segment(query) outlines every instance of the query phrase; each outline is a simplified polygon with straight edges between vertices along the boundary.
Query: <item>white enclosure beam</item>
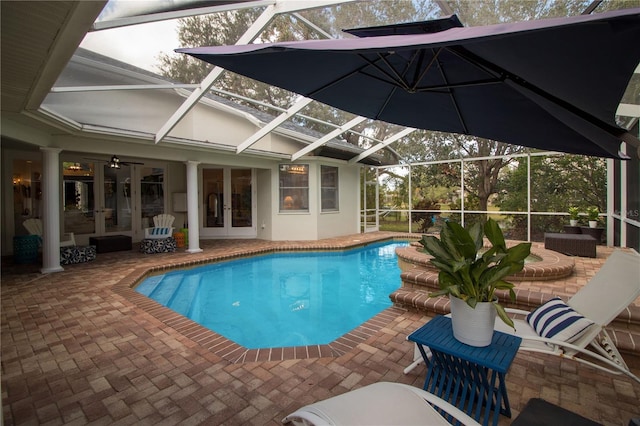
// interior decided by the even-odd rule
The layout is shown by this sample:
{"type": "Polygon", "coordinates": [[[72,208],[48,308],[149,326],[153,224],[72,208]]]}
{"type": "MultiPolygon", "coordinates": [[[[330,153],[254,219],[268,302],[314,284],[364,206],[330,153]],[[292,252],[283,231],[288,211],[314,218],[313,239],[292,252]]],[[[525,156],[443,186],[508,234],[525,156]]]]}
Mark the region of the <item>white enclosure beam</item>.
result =
{"type": "MultiPolygon", "coordinates": [[[[209,74],[183,103],[178,109],[161,128],[155,136],[155,143],[160,142],[195,105],[207,92],[219,77],[225,69],[216,66],[209,74]]],[[[273,6],[268,6],[265,10],[243,35],[236,44],[247,44],[254,40],[270,22],[276,14],[276,8],[273,6]]]]}
{"type": "MultiPolygon", "coordinates": [[[[355,0],[308,0],[303,2],[296,0],[276,0],[275,5],[269,5],[258,18],[247,30],[236,43],[236,45],[244,44],[248,44],[254,40],[272,20],[276,15],[286,13],[293,13],[297,11],[329,6],[331,5],[350,2],[355,0]]],[[[160,142],[195,105],[208,91],[224,70],[219,67],[215,67],[210,73],[192,93],[178,109],[159,130],[155,137],[155,143],[160,142]]]]}
{"type": "Polygon", "coordinates": [[[111,85],[89,86],[74,86],[54,87],[49,91],[52,93],[64,93],[85,92],[127,90],[140,90],[179,89],[193,89],[200,86],[197,84],[177,84],[170,83],[166,84],[154,84],[132,85],[111,85]]]}
{"type": "Polygon", "coordinates": [[[355,163],[363,159],[394,142],[408,135],[416,130],[415,128],[407,128],[393,135],[386,139],[382,142],[368,149],[357,156],[349,160],[349,164],[355,163]]]}
{"type": "Polygon", "coordinates": [[[618,107],[616,114],[620,116],[632,117],[639,118],[640,116],[640,105],[634,104],[621,103],[618,107]]]}
{"type": "Polygon", "coordinates": [[[305,107],[314,100],[304,97],[300,97],[291,107],[263,127],[240,144],[237,148],[236,153],[239,154],[254,144],[305,107]]]}
{"type": "Polygon", "coordinates": [[[306,154],[323,145],[332,139],[345,132],[360,123],[367,119],[364,117],[358,116],[347,123],[343,125],[322,137],[303,149],[293,154],[291,160],[294,161],[306,154]]]}
{"type": "Polygon", "coordinates": [[[224,4],[222,5],[164,12],[150,13],[95,22],[90,31],[96,31],[148,23],[183,18],[193,16],[216,13],[234,10],[275,5],[276,0],[255,0],[257,1],[224,4]]]}
{"type": "Polygon", "coordinates": [[[310,21],[303,16],[298,13],[294,13],[293,16],[294,16],[310,28],[329,39],[333,38],[333,36],[320,27],[318,26],[314,23],[310,21]]]}

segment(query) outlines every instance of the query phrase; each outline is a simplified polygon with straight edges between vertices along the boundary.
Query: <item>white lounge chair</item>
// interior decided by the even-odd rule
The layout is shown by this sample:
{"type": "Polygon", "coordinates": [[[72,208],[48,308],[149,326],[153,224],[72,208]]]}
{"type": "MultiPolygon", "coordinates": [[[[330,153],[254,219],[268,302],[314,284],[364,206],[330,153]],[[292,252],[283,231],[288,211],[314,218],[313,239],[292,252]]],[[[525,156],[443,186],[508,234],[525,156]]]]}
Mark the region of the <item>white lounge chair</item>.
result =
{"type": "Polygon", "coordinates": [[[175,219],[174,215],[166,214],[160,214],[153,217],[154,227],[145,228],[144,230],[145,234],[144,239],[162,239],[172,237],[174,228],[173,227],[173,223],[175,219]]]}
{"type": "MultiPolygon", "coordinates": [[[[631,251],[615,250],[592,279],[567,301],[568,306],[594,324],[575,340],[568,342],[553,338],[541,337],[526,319],[514,319],[515,331],[500,320],[496,319],[496,330],[517,335],[524,338],[519,350],[547,353],[571,359],[614,374],[624,374],[640,383],[640,378],[631,372],[606,330],[605,327],[640,296],[640,254],[631,251]]],[[[507,313],[529,316],[530,312],[508,308],[507,313]]]]}
{"type": "Polygon", "coordinates": [[[480,425],[476,421],[454,406],[435,395],[414,387],[399,383],[382,382],[373,384],[318,402],[303,407],[284,418],[281,423],[291,423],[298,426],[345,425],[355,426],[360,425],[450,425],[457,420],[464,425],[472,426],[480,425]]]}
{"type": "MultiPolygon", "coordinates": [[[[23,223],[23,225],[31,235],[37,235],[41,240],[43,233],[43,227],[42,220],[38,218],[32,218],[26,219],[23,223]]],[[[60,241],[60,247],[74,246],[76,245],[74,233],[64,233],[60,241]]]]}
{"type": "MultiPolygon", "coordinates": [[[[606,330],[605,327],[640,296],[640,254],[631,251],[615,250],[592,279],[566,302],[566,306],[585,318],[571,324],[575,331],[566,332],[571,328],[563,329],[564,333],[557,334],[552,337],[544,337],[532,327],[526,317],[532,312],[517,309],[507,308],[507,312],[514,315],[515,330],[506,325],[502,320],[496,318],[495,329],[502,332],[517,335],[523,339],[519,350],[545,353],[571,359],[614,374],[624,374],[640,383],[640,378],[631,372],[606,330]]],[[[557,300],[544,304],[537,312],[541,312],[543,307],[553,306],[554,312],[561,312],[564,304],[557,300]]],[[[421,362],[420,353],[415,349],[413,363],[405,369],[405,374],[421,362]]],[[[561,324],[562,318],[550,320],[551,326],[561,324]]],[[[542,324],[538,324],[538,329],[543,328],[542,324]]],[[[549,319],[554,314],[548,314],[549,319]]]]}

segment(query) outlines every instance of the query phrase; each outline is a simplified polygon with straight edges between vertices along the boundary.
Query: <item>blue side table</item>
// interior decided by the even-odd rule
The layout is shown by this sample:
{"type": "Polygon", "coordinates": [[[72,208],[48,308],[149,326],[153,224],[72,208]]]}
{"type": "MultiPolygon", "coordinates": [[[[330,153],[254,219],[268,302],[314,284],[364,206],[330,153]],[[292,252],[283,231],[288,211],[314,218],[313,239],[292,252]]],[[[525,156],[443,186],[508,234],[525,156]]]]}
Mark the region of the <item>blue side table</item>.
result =
{"type": "Polygon", "coordinates": [[[486,347],[472,347],[454,339],[450,317],[437,316],[409,336],[407,339],[416,343],[428,368],[424,389],[448,401],[478,421],[483,417],[482,423],[487,426],[492,415],[493,425],[497,425],[499,413],[511,418],[511,413],[505,381],[505,376],[520,346],[521,338],[496,331],[493,336],[492,343],[486,347]],[[429,347],[432,354],[430,361],[423,346],[429,347]]]}

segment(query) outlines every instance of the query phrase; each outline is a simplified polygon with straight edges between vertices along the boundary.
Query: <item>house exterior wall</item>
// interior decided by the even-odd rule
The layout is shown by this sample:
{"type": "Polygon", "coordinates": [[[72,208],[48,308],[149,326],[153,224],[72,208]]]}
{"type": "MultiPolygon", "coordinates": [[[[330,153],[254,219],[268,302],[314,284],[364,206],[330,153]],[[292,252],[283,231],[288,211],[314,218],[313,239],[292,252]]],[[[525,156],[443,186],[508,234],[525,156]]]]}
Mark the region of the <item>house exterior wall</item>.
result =
{"type": "MultiPolygon", "coordinates": [[[[161,167],[165,170],[164,211],[175,216],[175,227],[179,229],[186,223],[186,213],[173,211],[173,194],[187,192],[186,161],[199,162],[198,211],[201,238],[216,238],[203,225],[202,169],[209,167],[251,168],[254,172],[256,217],[254,237],[267,240],[312,240],[358,232],[358,186],[359,166],[323,157],[307,157],[297,162],[309,164],[309,212],[279,212],[279,164],[287,163],[291,155],[315,140],[309,134],[288,128],[276,130],[263,137],[242,153],[237,153],[236,148],[261,128],[268,117],[250,114],[246,108],[236,108],[224,100],[204,99],[193,107],[162,141],[155,143],[154,136],[184,101],[189,92],[185,90],[93,90],[78,92],[51,92],[42,105],[47,109],[47,120],[37,125],[29,125],[8,115],[2,115],[2,177],[3,199],[1,237],[3,255],[12,255],[12,237],[18,233],[22,218],[14,217],[12,173],[14,159],[41,161],[41,147],[60,149],[60,169],[63,162],[86,162],[87,158],[108,161],[113,154],[124,160],[142,162],[147,166],[161,167]],[[339,166],[339,211],[320,213],[320,165],[339,166]]],[[[91,60],[74,58],[58,80],[57,86],[107,85],[152,84],[158,79],[91,60]]],[[[142,219],[132,218],[132,231],[124,231],[136,242],[143,238],[142,219]]],[[[76,235],[77,244],[87,244],[91,234],[76,235]]]]}
{"type": "Polygon", "coordinates": [[[257,239],[272,240],[273,230],[273,222],[272,207],[277,200],[272,199],[271,190],[273,183],[278,181],[273,179],[271,169],[256,169],[257,201],[257,239]]]}
{"type": "Polygon", "coordinates": [[[287,240],[313,240],[351,234],[358,233],[358,205],[353,201],[359,198],[359,166],[322,161],[311,161],[299,160],[300,163],[309,164],[309,212],[280,212],[279,207],[279,170],[277,166],[273,168],[271,173],[274,183],[271,189],[271,198],[274,202],[271,210],[273,221],[272,232],[270,240],[278,241],[287,240]],[[339,167],[339,210],[335,212],[321,212],[320,193],[320,167],[324,164],[339,167]]]}
{"type": "Polygon", "coordinates": [[[318,219],[318,229],[317,238],[320,239],[359,233],[359,211],[357,199],[359,201],[359,167],[354,167],[346,165],[338,165],[339,171],[339,212],[320,212],[318,219]]]}

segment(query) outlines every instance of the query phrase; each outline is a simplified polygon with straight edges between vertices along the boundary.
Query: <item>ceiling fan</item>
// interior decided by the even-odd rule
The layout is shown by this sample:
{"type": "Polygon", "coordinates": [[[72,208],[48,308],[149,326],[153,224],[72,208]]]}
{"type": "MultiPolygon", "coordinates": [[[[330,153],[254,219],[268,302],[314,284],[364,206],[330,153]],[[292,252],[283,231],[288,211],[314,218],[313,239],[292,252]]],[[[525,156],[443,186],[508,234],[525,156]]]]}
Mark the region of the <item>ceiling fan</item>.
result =
{"type": "Polygon", "coordinates": [[[129,166],[130,165],[141,165],[145,164],[141,162],[126,161],[122,161],[115,155],[113,155],[109,161],[108,161],[101,159],[89,158],[85,158],[88,160],[104,162],[107,162],[110,168],[118,169],[121,168],[121,165],[129,166]]]}

